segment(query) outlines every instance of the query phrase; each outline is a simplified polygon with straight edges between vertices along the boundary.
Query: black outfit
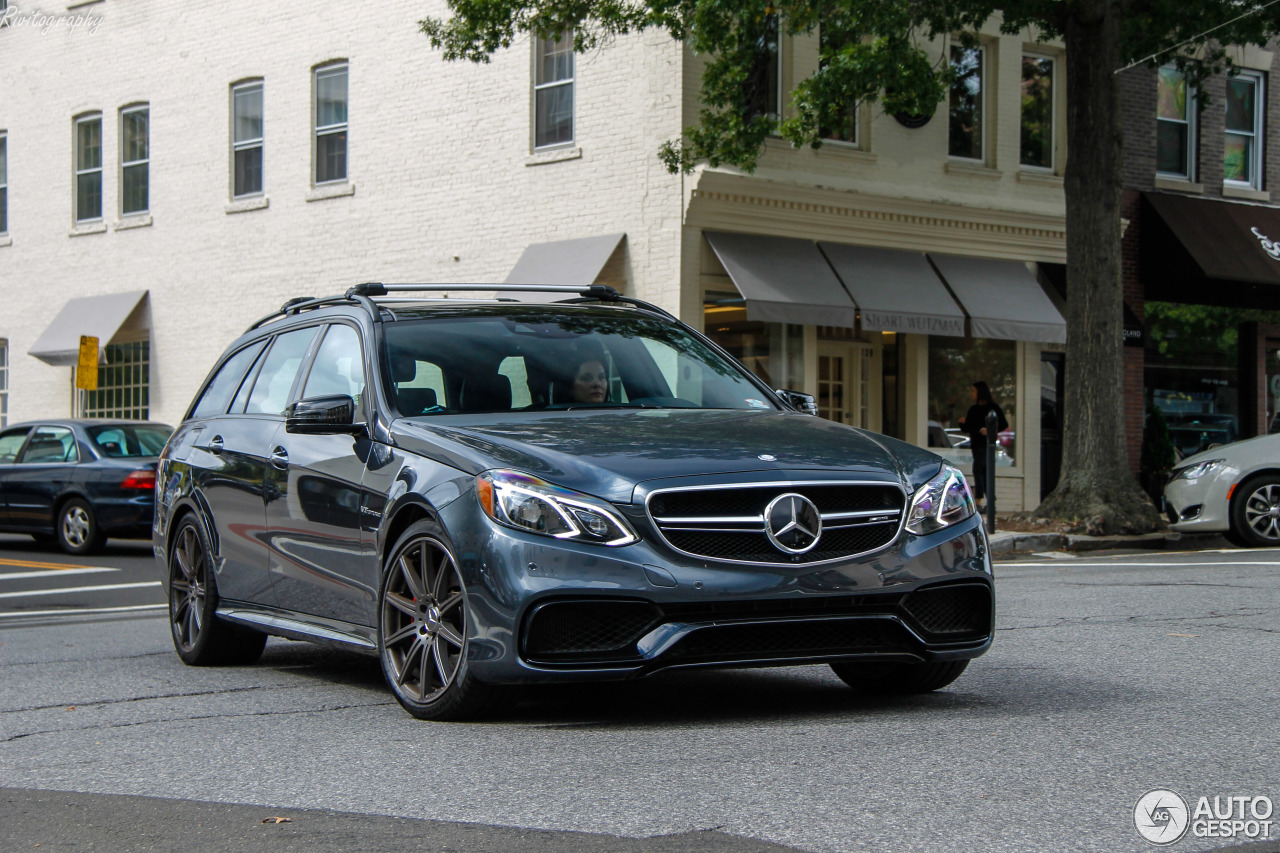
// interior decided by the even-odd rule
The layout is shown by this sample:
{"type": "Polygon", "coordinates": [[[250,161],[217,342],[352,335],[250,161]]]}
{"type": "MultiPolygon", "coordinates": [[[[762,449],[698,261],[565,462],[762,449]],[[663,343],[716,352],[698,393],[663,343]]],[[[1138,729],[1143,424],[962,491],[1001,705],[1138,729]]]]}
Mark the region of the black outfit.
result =
{"type": "Polygon", "coordinates": [[[963,430],[970,438],[970,444],[973,454],[973,467],[974,473],[973,492],[976,498],[981,499],[985,498],[985,491],[987,475],[987,446],[989,436],[980,433],[986,425],[987,413],[994,410],[997,417],[997,432],[1008,429],[1008,422],[1001,408],[993,403],[978,403],[970,407],[964,419],[963,430]]]}

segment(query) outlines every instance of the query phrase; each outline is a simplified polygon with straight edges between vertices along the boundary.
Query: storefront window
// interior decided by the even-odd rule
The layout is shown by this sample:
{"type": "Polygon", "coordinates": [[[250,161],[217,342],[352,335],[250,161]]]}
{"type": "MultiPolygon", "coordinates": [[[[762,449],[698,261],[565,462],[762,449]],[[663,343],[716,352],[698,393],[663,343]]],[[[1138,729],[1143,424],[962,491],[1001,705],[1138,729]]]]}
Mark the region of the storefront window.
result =
{"type": "Polygon", "coordinates": [[[996,450],[996,467],[1011,467],[1016,461],[1016,437],[1014,428],[1017,400],[1017,344],[1013,341],[988,339],[966,340],[934,336],[930,338],[928,371],[929,399],[928,443],[931,449],[957,464],[972,465],[969,437],[963,432],[960,422],[973,404],[971,389],[974,382],[985,381],[991,390],[994,401],[1004,412],[1011,428],[999,433],[996,450]]]}
{"type": "Polygon", "coordinates": [[[737,359],[771,387],[777,389],[804,390],[804,339],[803,326],[791,324],[748,322],[744,299],[738,294],[707,292],[704,306],[705,334],[737,359]]]}

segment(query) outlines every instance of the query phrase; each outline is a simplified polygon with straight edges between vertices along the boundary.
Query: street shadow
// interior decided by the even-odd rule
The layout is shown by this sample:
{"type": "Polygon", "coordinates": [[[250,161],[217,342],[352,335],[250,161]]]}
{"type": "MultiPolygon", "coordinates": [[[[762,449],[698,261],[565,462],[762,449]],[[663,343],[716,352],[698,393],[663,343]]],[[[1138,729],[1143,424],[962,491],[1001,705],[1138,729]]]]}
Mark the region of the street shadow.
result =
{"type": "Polygon", "coordinates": [[[61,550],[55,542],[38,542],[26,534],[0,534],[0,550],[14,553],[36,555],[54,555],[70,559],[91,559],[96,556],[143,557],[149,559],[153,557],[151,540],[107,539],[99,551],[93,554],[74,557],[61,550]]]}

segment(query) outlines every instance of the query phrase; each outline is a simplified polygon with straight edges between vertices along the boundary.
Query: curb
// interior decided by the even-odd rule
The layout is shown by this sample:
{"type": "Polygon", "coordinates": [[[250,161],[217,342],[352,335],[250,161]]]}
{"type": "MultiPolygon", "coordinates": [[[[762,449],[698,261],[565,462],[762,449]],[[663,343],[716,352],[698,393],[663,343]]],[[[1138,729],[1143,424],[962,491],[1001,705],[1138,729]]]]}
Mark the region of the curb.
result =
{"type": "Polygon", "coordinates": [[[1081,552],[1122,549],[1151,550],[1170,550],[1175,549],[1190,550],[1231,548],[1230,544],[1219,535],[1189,535],[1173,532],[1161,532],[1139,535],[1094,536],[1078,534],[1013,532],[998,532],[988,537],[992,556],[1026,552],[1060,551],[1081,552]]]}

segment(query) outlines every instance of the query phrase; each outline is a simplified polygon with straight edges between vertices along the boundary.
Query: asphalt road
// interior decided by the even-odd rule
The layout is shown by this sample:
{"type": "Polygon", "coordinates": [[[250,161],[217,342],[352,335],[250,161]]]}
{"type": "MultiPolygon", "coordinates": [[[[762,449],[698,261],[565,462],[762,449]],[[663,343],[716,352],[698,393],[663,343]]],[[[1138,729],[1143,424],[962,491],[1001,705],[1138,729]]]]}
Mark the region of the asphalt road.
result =
{"type": "MultiPolygon", "coordinates": [[[[0,850],[183,849],[582,851],[1136,851],[1153,849],[1134,829],[1134,804],[1150,789],[1169,788],[1194,806],[1200,796],[1280,797],[1277,663],[1280,659],[1280,551],[1151,553],[1079,558],[1036,557],[998,564],[998,633],[995,646],[948,690],[920,698],[859,699],[823,667],[671,674],[632,684],[533,690],[496,719],[482,724],[433,724],[412,720],[390,699],[373,659],[272,639],[260,664],[240,669],[187,669],[173,653],[163,609],[159,576],[145,545],[125,543],[89,560],[73,560],[13,536],[0,539],[0,850]]],[[[1231,841],[1187,836],[1168,849],[1203,851],[1226,847],[1231,841]]],[[[1280,851],[1274,840],[1243,849],[1280,851]]]]}

